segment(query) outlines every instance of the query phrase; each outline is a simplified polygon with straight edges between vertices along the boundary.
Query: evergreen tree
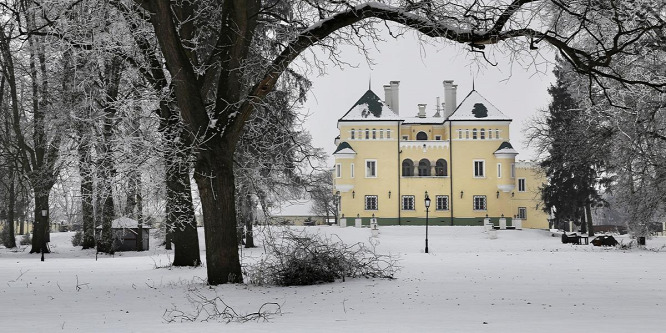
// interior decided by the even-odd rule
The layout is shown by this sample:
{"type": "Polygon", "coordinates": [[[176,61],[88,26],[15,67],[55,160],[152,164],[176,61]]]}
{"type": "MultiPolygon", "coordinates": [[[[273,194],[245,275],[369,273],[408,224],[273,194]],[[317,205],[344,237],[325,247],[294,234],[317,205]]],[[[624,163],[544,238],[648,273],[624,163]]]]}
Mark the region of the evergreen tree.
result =
{"type": "MultiPolygon", "coordinates": [[[[594,235],[591,216],[591,206],[602,201],[597,189],[600,182],[600,175],[604,164],[603,160],[604,152],[608,147],[607,143],[612,133],[600,123],[595,121],[596,117],[590,117],[587,110],[581,109],[577,100],[568,90],[570,82],[568,76],[573,74],[559,58],[554,72],[557,82],[549,87],[548,91],[552,98],[548,111],[544,133],[540,134],[539,140],[546,140],[544,146],[547,150],[547,156],[540,164],[550,182],[541,189],[545,211],[553,213],[557,223],[568,221],[580,222],[587,221],[587,229],[590,236],[594,235]]],[[[585,231],[585,222],[581,229],[585,231]]]]}

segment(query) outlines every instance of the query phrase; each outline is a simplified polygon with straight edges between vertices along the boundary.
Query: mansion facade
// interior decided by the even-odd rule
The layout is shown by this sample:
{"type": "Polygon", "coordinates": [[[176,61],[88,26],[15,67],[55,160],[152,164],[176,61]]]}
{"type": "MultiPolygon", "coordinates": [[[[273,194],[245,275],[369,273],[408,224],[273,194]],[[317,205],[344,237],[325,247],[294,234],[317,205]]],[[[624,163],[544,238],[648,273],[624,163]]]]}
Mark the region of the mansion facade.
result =
{"type": "Polygon", "coordinates": [[[487,217],[495,226],[548,229],[548,216],[542,211],[539,189],[546,179],[530,163],[516,161],[517,152],[509,141],[510,119],[473,89],[460,104],[456,103],[456,85],[451,81],[444,81],[444,103],[438,103],[435,114],[426,114],[426,104],[419,104],[417,112],[410,116],[401,116],[399,106],[399,81],[393,81],[384,86],[385,98],[381,99],[369,89],[338,122],[339,136],[336,140],[335,161],[333,180],[339,216],[343,222],[359,220],[366,226],[374,216],[379,225],[423,225],[426,221],[425,197],[429,197],[428,222],[433,225],[482,225],[487,217]]]}

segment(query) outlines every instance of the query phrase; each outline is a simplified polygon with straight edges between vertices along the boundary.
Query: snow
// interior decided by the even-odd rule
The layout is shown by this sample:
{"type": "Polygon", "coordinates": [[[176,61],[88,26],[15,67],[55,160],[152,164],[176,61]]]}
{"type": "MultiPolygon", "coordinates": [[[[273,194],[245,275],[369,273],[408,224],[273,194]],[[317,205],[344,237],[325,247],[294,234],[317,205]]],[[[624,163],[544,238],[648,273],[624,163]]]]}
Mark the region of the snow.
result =
{"type": "MultiPolygon", "coordinates": [[[[499,230],[497,239],[489,239],[481,227],[429,227],[429,254],[423,254],[425,227],[380,227],[377,251],[399,255],[402,268],[395,280],[357,279],[305,287],[262,287],[250,285],[226,285],[210,288],[204,285],[205,268],[160,268],[170,263],[173,253],[160,248],[140,253],[127,252],[114,256],[100,255],[96,261],[94,250],[81,250],[70,245],[71,233],[52,233],[51,250],[43,263],[26,248],[15,252],[0,247],[0,309],[3,331],[128,332],[217,332],[222,331],[277,332],[555,332],[579,330],[597,332],[624,332],[639,329],[646,332],[661,332],[666,324],[666,267],[664,263],[666,238],[658,237],[648,240],[648,249],[597,248],[590,245],[561,244],[560,239],[543,230],[499,230]],[[211,322],[167,323],[163,317],[165,310],[175,307],[186,312],[193,310],[185,297],[194,290],[209,296],[217,295],[239,313],[255,312],[265,302],[278,302],[283,314],[272,316],[268,322],[226,323],[211,322]]],[[[333,227],[304,227],[305,231],[339,235],[346,242],[368,242],[371,231],[367,229],[333,227]]],[[[243,262],[247,263],[261,256],[262,246],[251,250],[243,249],[243,262]]],[[[625,244],[631,240],[625,236],[619,236],[625,244]]]]}

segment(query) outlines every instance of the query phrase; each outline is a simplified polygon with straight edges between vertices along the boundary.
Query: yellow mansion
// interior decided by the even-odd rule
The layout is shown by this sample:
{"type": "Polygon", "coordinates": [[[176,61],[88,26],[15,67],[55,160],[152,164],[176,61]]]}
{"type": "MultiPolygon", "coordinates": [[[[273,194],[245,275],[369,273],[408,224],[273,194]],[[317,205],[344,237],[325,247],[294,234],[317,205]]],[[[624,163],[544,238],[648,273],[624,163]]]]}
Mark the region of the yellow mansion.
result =
{"type": "Polygon", "coordinates": [[[517,152],[509,142],[510,119],[473,89],[460,104],[456,103],[456,85],[451,81],[444,81],[444,103],[438,103],[435,114],[426,115],[426,104],[418,104],[418,111],[408,115],[401,115],[399,108],[399,81],[392,81],[384,86],[385,96],[383,101],[371,90],[367,91],[338,122],[339,136],[336,140],[334,186],[341,224],[361,223],[367,226],[373,216],[379,225],[421,225],[426,223],[425,196],[429,196],[428,223],[434,225],[482,225],[486,217],[496,226],[511,228],[548,228],[547,215],[541,211],[539,188],[545,180],[530,163],[516,161],[517,152]]]}

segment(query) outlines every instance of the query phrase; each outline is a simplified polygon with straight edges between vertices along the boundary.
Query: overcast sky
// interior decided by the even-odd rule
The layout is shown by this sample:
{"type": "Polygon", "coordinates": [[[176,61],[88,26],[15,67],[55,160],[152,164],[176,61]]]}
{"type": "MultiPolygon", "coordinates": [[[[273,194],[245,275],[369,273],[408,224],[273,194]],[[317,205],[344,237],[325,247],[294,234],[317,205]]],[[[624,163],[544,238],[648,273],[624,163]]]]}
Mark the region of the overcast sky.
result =
{"type": "MultiPolygon", "coordinates": [[[[310,114],[304,126],[312,133],[314,145],[321,147],[330,155],[335,149],[333,141],[338,134],[337,122],[366,91],[371,77],[371,88],[379,97],[384,98],[383,85],[392,80],[400,81],[400,115],[416,116],[418,103],[426,103],[428,115],[434,114],[437,96],[444,102],[442,80],[454,80],[458,86],[458,104],[471,91],[473,79],[477,91],[513,120],[511,128],[511,143],[520,153],[516,159],[526,160],[535,158],[535,153],[526,148],[523,133],[527,121],[541,109],[545,109],[549,102],[548,87],[553,79],[551,65],[540,64],[539,66],[526,69],[524,64],[513,63],[504,55],[497,55],[498,66],[493,67],[473,59],[464,47],[448,45],[442,46],[424,45],[419,43],[414,33],[409,33],[397,40],[392,39],[378,44],[379,51],[373,51],[371,55],[375,64],[370,66],[355,48],[344,48],[341,53],[341,58],[355,66],[343,68],[328,66],[325,75],[319,76],[315,73],[308,77],[314,82],[303,111],[310,114]]],[[[333,160],[328,162],[332,166],[333,160]]]]}

